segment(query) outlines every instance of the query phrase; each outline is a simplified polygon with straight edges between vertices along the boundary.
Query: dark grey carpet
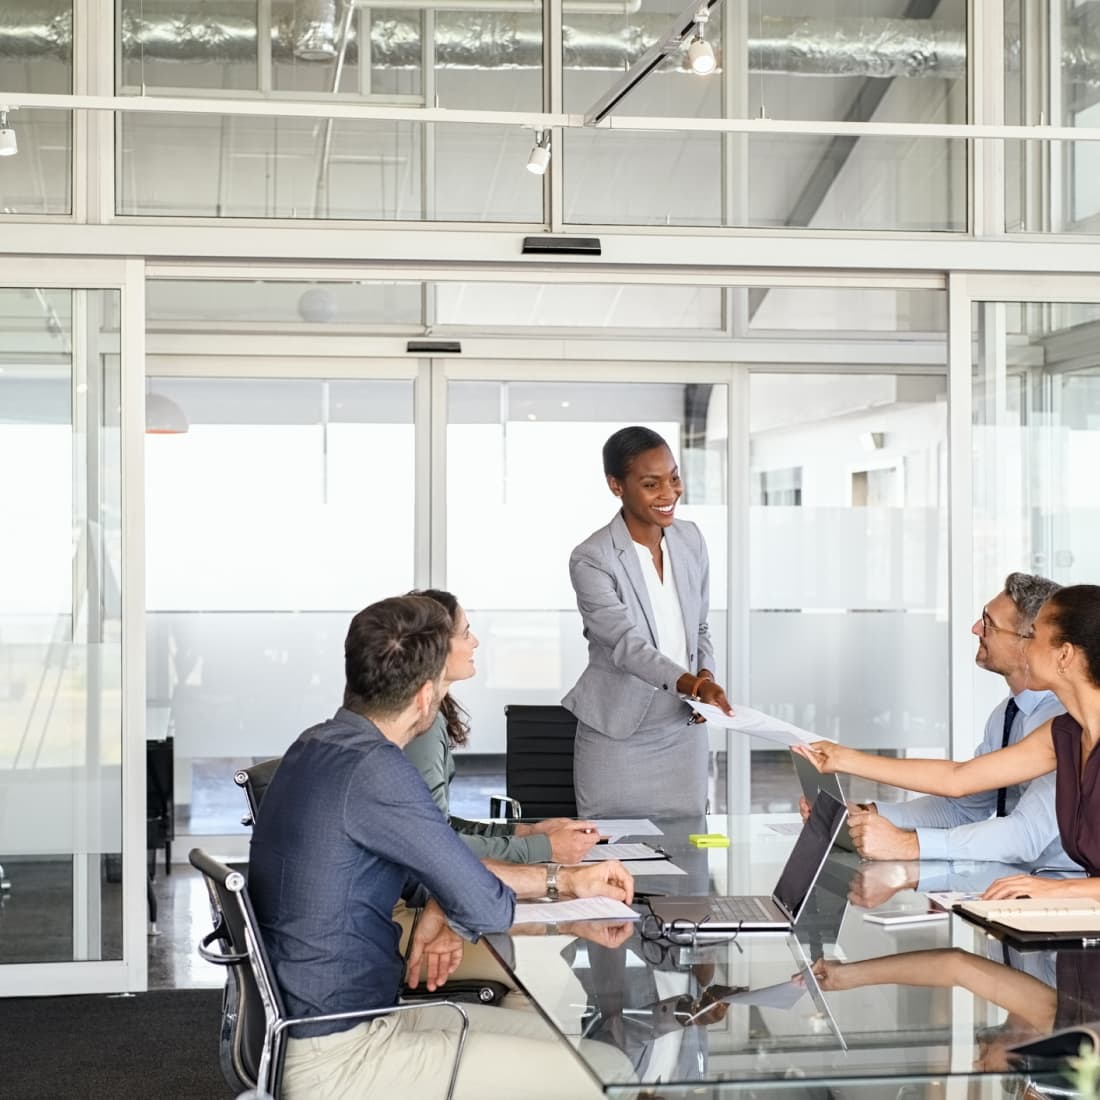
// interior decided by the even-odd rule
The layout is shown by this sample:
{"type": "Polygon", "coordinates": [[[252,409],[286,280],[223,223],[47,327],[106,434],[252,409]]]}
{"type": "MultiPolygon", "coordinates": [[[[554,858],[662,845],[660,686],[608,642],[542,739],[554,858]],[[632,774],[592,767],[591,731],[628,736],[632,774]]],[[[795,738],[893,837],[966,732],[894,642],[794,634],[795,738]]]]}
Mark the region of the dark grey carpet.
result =
{"type": "Polygon", "coordinates": [[[39,998],[0,998],[0,1095],[9,1100],[222,1100],[232,1095],[220,1074],[217,1049],[222,990],[196,989],[147,992],[128,997],[90,996],[39,998]]]}

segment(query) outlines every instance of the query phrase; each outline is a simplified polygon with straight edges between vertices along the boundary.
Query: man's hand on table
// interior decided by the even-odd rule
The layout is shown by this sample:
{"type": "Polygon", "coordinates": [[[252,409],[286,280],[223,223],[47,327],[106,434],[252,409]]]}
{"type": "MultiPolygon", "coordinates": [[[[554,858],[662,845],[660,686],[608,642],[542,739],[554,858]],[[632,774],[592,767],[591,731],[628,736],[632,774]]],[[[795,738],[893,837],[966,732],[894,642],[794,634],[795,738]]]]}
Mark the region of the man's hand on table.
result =
{"type": "Polygon", "coordinates": [[[920,860],[919,840],[915,830],[903,829],[895,825],[867,804],[849,805],[848,825],[854,846],[861,857],[868,860],[920,860]]]}
{"type": "Polygon", "coordinates": [[[577,897],[608,897],[631,904],[634,893],[634,879],[628,870],[617,860],[608,860],[579,867],[562,867],[559,872],[559,888],[562,893],[577,897]]]}
{"type": "Polygon", "coordinates": [[[861,864],[855,871],[849,887],[849,900],[854,904],[868,909],[875,908],[888,900],[901,890],[916,887],[919,880],[919,866],[914,863],[895,861],[861,864]]]}
{"type": "Polygon", "coordinates": [[[464,941],[448,926],[442,910],[432,898],[422,910],[413,933],[406,968],[406,984],[414,990],[418,986],[422,964],[425,968],[426,987],[431,992],[443,985],[458,967],[462,959],[464,941]]]}
{"type": "Polygon", "coordinates": [[[566,818],[554,818],[535,823],[518,825],[514,834],[518,837],[534,835],[546,835],[551,845],[551,860],[561,864],[572,864],[580,862],[591,849],[600,839],[598,824],[592,821],[578,820],[566,818]]]}

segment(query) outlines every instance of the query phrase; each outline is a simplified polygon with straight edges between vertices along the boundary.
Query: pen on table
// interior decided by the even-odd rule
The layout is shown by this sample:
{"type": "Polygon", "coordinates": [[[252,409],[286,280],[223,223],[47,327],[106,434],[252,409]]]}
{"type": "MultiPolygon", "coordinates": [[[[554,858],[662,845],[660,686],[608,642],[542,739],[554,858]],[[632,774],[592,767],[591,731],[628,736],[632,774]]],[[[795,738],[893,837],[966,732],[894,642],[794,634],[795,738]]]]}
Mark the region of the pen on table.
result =
{"type": "Polygon", "coordinates": [[[669,895],[665,892],[657,891],[644,891],[636,890],[634,893],[634,899],[645,899],[666,897],[669,895]]]}

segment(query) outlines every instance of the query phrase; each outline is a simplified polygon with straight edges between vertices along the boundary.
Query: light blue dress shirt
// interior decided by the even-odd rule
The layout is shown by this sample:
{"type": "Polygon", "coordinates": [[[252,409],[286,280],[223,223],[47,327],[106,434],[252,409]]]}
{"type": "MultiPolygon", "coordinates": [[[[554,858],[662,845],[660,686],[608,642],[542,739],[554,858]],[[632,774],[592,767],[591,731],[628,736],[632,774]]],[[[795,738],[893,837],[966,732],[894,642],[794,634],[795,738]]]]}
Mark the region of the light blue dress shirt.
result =
{"type": "MultiPolygon", "coordinates": [[[[900,828],[916,830],[922,860],[977,860],[1073,869],[1077,866],[1062,850],[1055,810],[1055,777],[1053,771],[1030,782],[1007,787],[1006,817],[996,818],[997,789],[953,799],[927,795],[907,802],[877,804],[879,813],[900,828]]],[[[1009,744],[1014,744],[1065,709],[1053,693],[1024,690],[1014,697],[1019,710],[1010,733],[1009,744]]],[[[1000,749],[1008,696],[992,710],[976,756],[1000,749]]]]}

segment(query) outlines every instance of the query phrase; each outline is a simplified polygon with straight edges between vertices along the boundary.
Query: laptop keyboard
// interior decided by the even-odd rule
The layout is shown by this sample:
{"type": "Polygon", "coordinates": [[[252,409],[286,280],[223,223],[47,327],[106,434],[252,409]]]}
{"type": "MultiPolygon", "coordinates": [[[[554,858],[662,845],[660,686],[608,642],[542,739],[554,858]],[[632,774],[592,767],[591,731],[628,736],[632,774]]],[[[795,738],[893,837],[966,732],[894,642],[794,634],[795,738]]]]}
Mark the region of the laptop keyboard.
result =
{"type": "Polygon", "coordinates": [[[764,903],[763,899],[756,897],[742,897],[738,898],[714,898],[710,901],[712,918],[725,922],[736,922],[740,921],[753,922],[765,921],[775,923],[779,920],[778,916],[772,908],[764,903]]]}

